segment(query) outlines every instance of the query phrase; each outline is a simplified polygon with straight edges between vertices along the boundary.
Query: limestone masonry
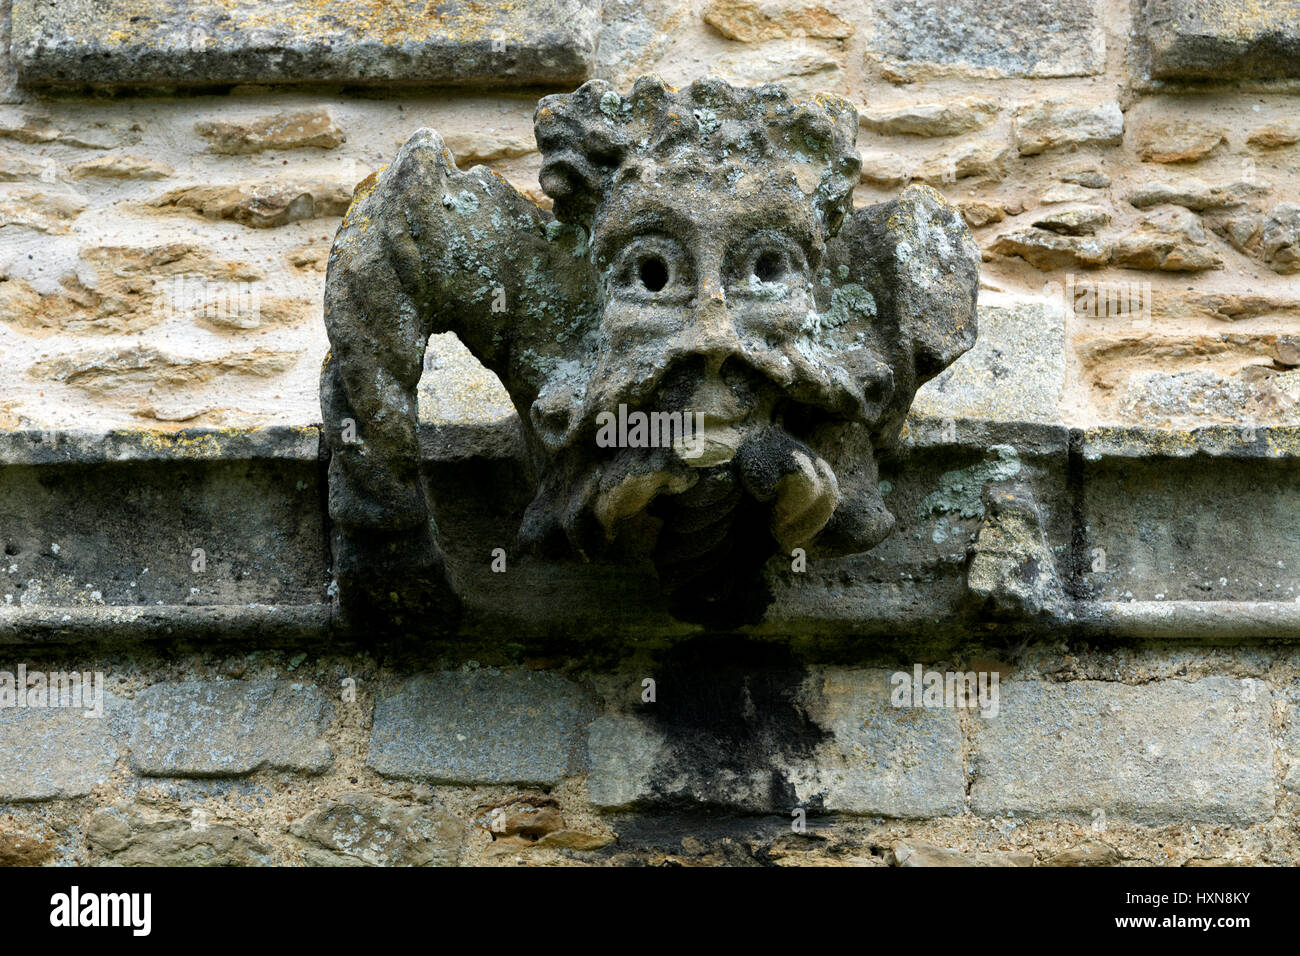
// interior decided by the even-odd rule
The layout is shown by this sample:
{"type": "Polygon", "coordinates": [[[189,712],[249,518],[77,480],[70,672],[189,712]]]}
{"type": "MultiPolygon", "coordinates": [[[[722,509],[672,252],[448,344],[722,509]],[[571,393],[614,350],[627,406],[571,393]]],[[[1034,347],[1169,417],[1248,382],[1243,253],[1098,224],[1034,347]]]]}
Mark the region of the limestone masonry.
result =
{"type": "Polygon", "coordinates": [[[0,680],[0,865],[547,865],[1176,866],[1300,864],[1300,2],[1232,0],[499,0],[0,0],[0,680]],[[663,443],[630,439],[633,412],[677,414],[663,443]]]}

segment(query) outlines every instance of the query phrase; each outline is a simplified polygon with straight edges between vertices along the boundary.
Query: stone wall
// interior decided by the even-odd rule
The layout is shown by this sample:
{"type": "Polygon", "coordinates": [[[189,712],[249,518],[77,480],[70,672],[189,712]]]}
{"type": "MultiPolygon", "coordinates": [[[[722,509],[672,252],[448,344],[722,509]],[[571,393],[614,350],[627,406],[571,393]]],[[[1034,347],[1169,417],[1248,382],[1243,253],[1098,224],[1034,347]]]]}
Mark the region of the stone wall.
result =
{"type": "MultiPolygon", "coordinates": [[[[600,27],[579,17],[553,47],[588,59],[565,71],[537,66],[503,81],[568,89],[584,73],[627,86],[640,72],[657,71],[675,85],[712,72],[736,83],[782,82],[799,91],[833,90],[860,104],[861,204],[892,198],[907,181],[929,182],[961,206],[984,252],[982,347],[923,395],[919,410],[938,414],[1091,424],[1296,423],[1300,247],[1300,130],[1296,125],[1294,4],[1073,0],[998,5],[830,2],[822,5],[609,0],[600,27]]],[[[217,93],[202,53],[218,40],[195,25],[167,68],[147,67],[150,36],[99,57],[40,55],[33,19],[54,33],[77,21],[80,4],[59,4],[63,19],[45,18],[35,0],[18,0],[19,32],[0,99],[0,372],[10,384],[0,402],[0,421],[12,428],[252,426],[317,422],[316,378],[325,347],[321,316],[325,255],[352,189],[421,125],[439,129],[462,166],[485,162],[541,202],[530,120],[537,92],[483,92],[483,64],[524,42],[501,26],[481,25],[488,49],[453,43],[439,54],[444,72],[355,85],[252,85],[289,78],[249,51],[217,93]],[[134,78],[144,93],[85,92],[84,85],[134,78]],[[459,72],[469,88],[425,93],[411,83],[453,81],[459,72]],[[30,75],[27,88],[17,86],[14,61],[30,75]],[[121,77],[97,65],[106,59],[123,66],[121,77]],[[490,48],[499,28],[503,53],[490,48]]],[[[503,393],[450,341],[430,349],[429,418],[480,421],[508,414],[503,393]]],[[[299,68],[299,79],[353,79],[369,55],[357,35],[345,35],[335,63],[299,68]]],[[[534,22],[508,26],[524,37],[550,36],[534,22]]]]}
{"type": "Polygon", "coordinates": [[[446,22],[358,3],[325,50],[322,21],[267,12],[313,5],[250,4],[262,34],[228,29],[219,0],[151,0],[133,27],[114,3],[0,0],[0,376],[0,531],[6,563],[0,585],[0,671],[103,673],[104,716],[87,720],[77,708],[0,706],[0,863],[406,864],[667,862],[885,865],[1300,864],[1300,664],[1294,512],[1300,376],[1300,6],[1211,0],[1044,0],[1040,2],[549,0],[480,22],[452,6],[446,22]],[[649,70],[680,86],[703,74],[844,94],[860,106],[861,206],[923,181],[959,205],[983,252],[979,345],[919,393],[907,437],[912,479],[894,477],[903,527],[872,556],[773,579],[781,601],[748,638],[706,634],[655,615],[632,579],[560,574],[519,561],[498,577],[486,565],[522,502],[511,407],[501,386],[449,336],[430,344],[421,396],[440,526],[471,612],[466,637],[438,645],[369,647],[332,641],[318,398],[325,257],[353,189],[420,126],[437,128],[462,166],[484,162],[542,205],[531,117],[538,95],[600,76],[625,87],[649,70]],[[1028,632],[958,614],[969,547],[991,522],[979,500],[989,446],[1017,448],[1069,600],[1028,632]],[[892,706],[892,674],[922,670],[998,675],[998,710],[892,706]]]}

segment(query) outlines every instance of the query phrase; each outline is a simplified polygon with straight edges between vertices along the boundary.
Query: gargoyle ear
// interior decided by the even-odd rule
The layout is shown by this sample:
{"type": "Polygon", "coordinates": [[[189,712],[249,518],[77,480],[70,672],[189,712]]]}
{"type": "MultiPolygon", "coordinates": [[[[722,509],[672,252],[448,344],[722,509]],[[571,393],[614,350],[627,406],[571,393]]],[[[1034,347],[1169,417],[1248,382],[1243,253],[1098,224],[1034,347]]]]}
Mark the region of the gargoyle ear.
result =
{"type": "Polygon", "coordinates": [[[949,366],[975,344],[980,253],[969,229],[956,208],[929,186],[913,185],[892,201],[860,208],[847,217],[839,236],[827,246],[830,265],[846,268],[851,281],[861,283],[874,299],[873,339],[878,353],[893,370],[893,392],[877,434],[883,439],[900,429],[917,388],[949,366]]]}

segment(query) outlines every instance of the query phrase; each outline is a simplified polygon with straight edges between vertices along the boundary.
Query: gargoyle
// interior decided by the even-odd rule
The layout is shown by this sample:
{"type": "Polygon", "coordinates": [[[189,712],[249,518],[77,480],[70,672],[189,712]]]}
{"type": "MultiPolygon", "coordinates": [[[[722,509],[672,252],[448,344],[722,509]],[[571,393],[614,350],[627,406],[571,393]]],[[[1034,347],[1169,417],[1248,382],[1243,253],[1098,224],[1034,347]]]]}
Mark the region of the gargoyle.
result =
{"type": "Polygon", "coordinates": [[[777,552],[842,555],[869,551],[895,524],[878,491],[877,457],[895,442],[916,390],[974,344],[979,253],[964,222],[935,190],[910,186],[897,200],[853,210],[852,192],[859,179],[856,111],[835,96],[799,102],[778,86],[740,89],[710,77],[678,91],[647,75],[625,97],[601,80],[540,101],[533,121],[543,163],[539,182],[555,204],[547,213],[484,166],[461,171],[436,131],[420,129],[391,164],[360,186],[330,251],[324,312],[332,349],[322,373],[322,410],[330,457],[329,496],[340,599],[350,613],[446,613],[452,605],[419,463],[416,395],[428,335],[451,330],[504,385],[520,415],[537,490],[519,531],[521,545],[547,556],[598,559],[621,540],[642,542],[679,617],[736,619],[763,564],[777,552]],[[699,426],[670,440],[619,448],[597,439],[603,424],[632,409],[699,426]]]}

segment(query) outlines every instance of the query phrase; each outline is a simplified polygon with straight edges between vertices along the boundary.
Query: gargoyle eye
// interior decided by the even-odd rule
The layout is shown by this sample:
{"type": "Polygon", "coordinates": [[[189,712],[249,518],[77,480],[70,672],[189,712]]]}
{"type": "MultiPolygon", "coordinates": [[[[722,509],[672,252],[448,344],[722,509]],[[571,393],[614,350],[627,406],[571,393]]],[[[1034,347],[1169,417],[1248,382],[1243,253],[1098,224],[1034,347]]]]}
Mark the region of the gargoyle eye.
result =
{"type": "Polygon", "coordinates": [[[641,284],[652,293],[661,291],[667,284],[669,276],[668,267],[663,258],[655,255],[646,258],[641,261],[638,272],[641,284]]]}
{"type": "Polygon", "coordinates": [[[786,271],[786,265],[785,256],[779,251],[764,251],[754,260],[753,274],[759,281],[770,282],[780,279],[786,271]]]}

